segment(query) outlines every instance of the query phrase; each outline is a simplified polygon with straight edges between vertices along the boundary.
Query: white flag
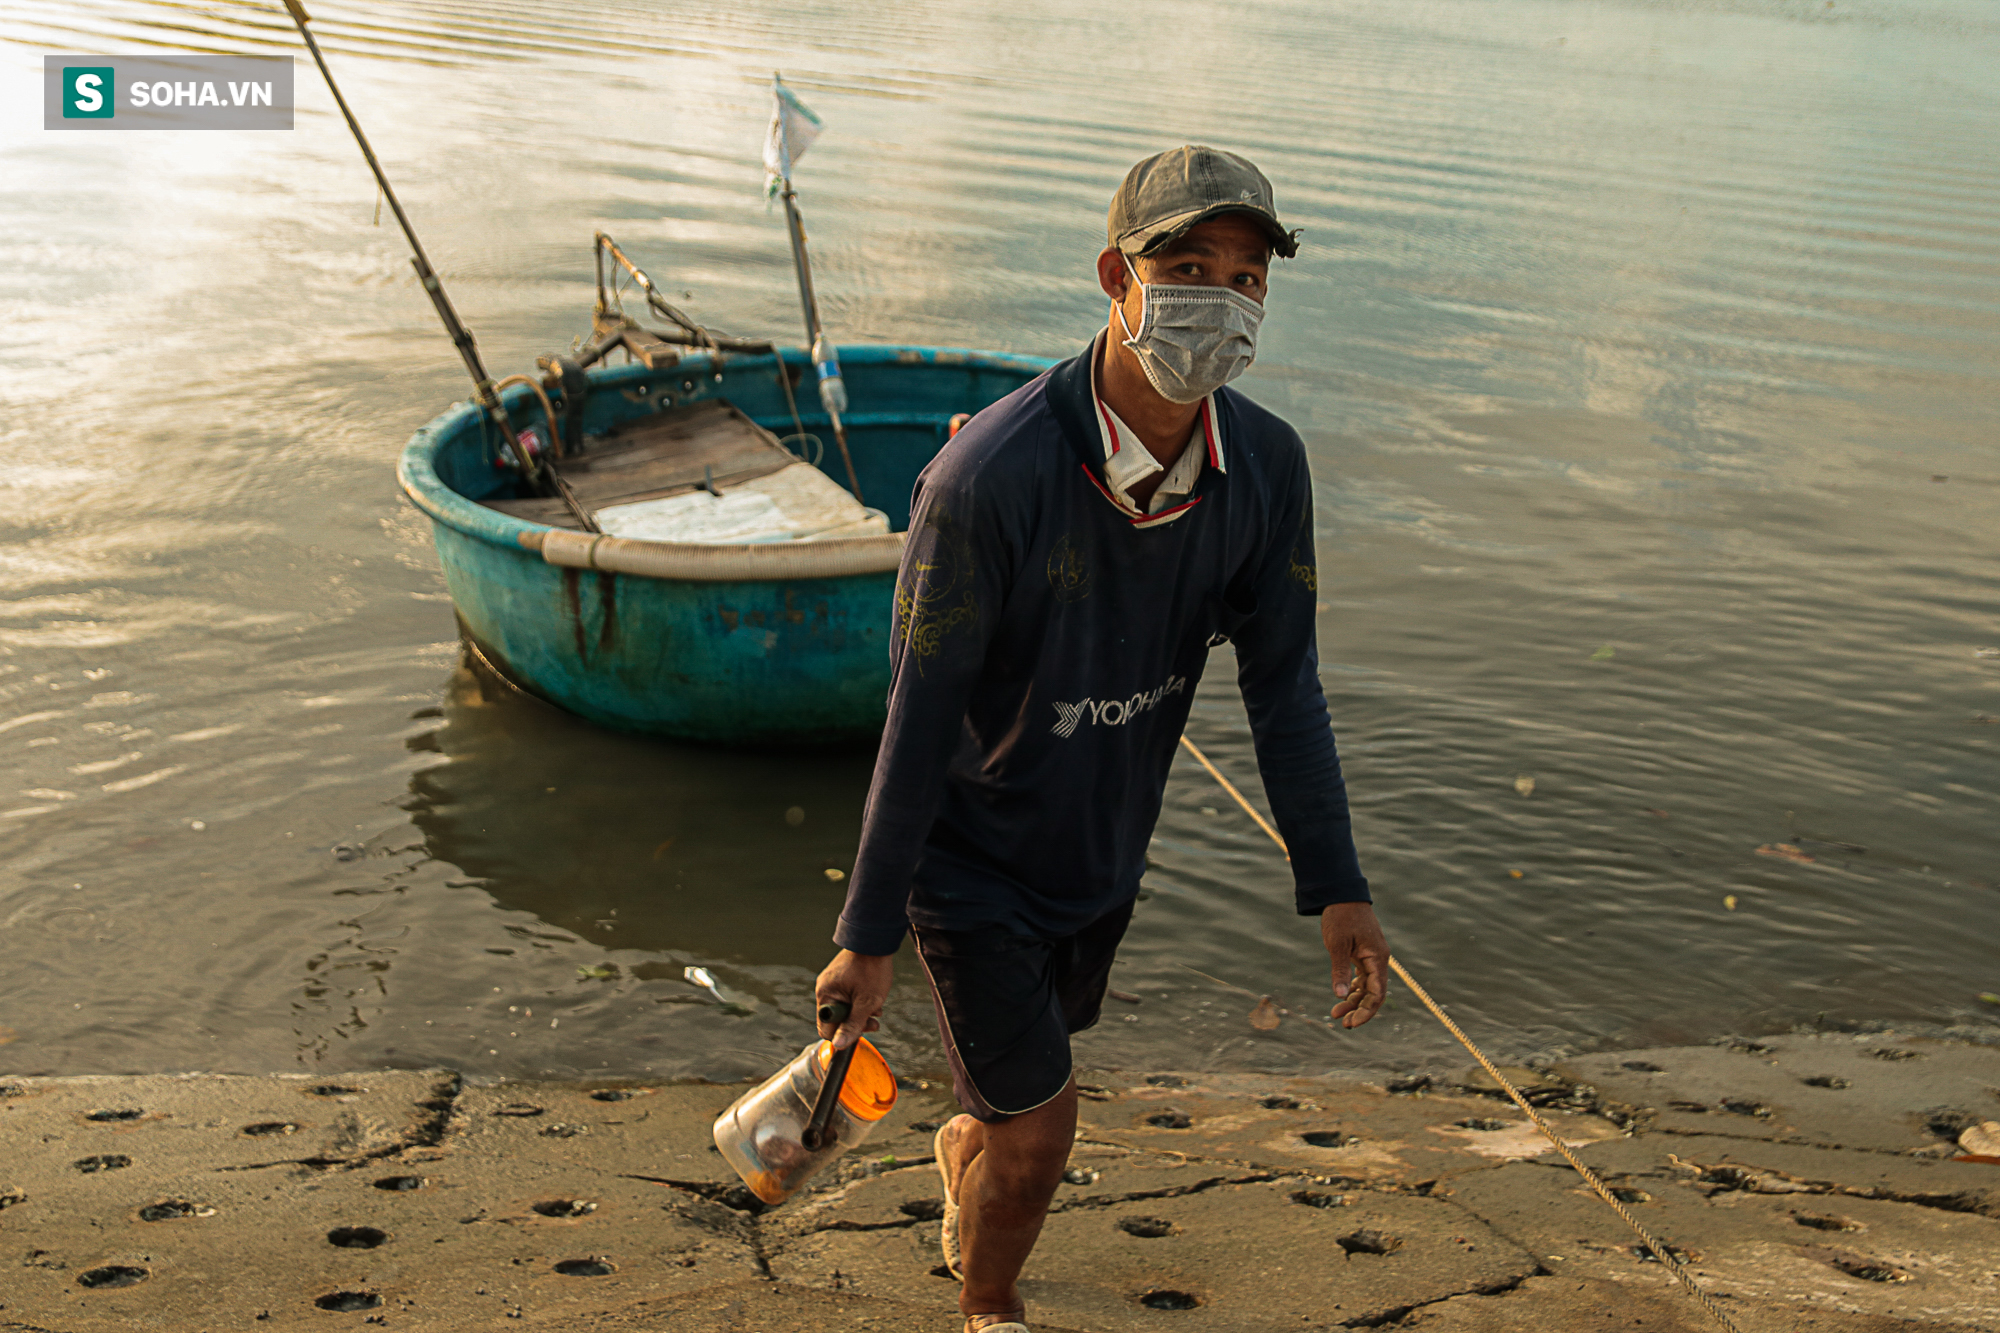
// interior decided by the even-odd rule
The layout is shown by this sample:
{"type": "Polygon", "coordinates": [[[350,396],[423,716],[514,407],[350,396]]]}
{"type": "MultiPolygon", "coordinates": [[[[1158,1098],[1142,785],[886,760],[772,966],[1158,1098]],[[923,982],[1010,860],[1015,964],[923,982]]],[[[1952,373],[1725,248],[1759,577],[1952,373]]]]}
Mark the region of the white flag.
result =
{"type": "Polygon", "coordinates": [[[789,183],[792,167],[821,133],[822,123],[819,117],[808,108],[774,75],[773,83],[774,105],[763,154],[767,175],[766,198],[778,194],[782,182],[789,183]]]}

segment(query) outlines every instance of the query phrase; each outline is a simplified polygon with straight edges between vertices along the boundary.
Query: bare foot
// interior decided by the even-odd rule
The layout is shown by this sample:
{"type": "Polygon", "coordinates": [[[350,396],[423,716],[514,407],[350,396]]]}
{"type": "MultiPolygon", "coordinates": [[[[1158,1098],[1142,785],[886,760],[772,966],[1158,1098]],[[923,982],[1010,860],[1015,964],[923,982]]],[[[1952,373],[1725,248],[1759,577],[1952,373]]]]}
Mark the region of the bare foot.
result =
{"type": "Polygon", "coordinates": [[[984,1148],[984,1126],[969,1114],[959,1114],[944,1125],[939,1141],[942,1163],[952,1199],[961,1200],[961,1187],[965,1173],[984,1148]]]}

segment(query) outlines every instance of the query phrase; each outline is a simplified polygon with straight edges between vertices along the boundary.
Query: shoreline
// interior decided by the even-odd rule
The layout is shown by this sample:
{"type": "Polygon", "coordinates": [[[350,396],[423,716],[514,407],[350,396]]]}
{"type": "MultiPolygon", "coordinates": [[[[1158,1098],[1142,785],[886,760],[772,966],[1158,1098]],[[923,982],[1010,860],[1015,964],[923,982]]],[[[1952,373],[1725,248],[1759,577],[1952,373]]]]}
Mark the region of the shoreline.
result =
{"type": "MultiPolygon", "coordinates": [[[[619,1081],[473,1083],[441,1068],[328,1075],[0,1076],[0,1233],[17,1262],[0,1284],[0,1328],[72,1332],[367,1326],[452,1330],[504,1321],[566,1329],[818,1330],[835,1324],[956,1333],[956,1284],[940,1277],[930,1127],[954,1110],[944,1087],[911,1083],[872,1139],[781,1209],[756,1206],[709,1146],[709,1122],[748,1085],[619,1081]]],[[[1037,1332],[1360,1328],[1689,1330],[1716,1327],[1482,1074],[1362,1078],[1085,1070],[1078,1147],[1023,1286],[1037,1332]]],[[[2000,1165],[1953,1161],[1958,1127],[2000,1117],[2000,1049],[1868,1032],[1780,1036],[1726,1045],[1596,1053],[1508,1075],[1656,1235],[1675,1248],[1745,1331],[1805,1327],[1849,1333],[2000,1327],[2000,1165]]]]}

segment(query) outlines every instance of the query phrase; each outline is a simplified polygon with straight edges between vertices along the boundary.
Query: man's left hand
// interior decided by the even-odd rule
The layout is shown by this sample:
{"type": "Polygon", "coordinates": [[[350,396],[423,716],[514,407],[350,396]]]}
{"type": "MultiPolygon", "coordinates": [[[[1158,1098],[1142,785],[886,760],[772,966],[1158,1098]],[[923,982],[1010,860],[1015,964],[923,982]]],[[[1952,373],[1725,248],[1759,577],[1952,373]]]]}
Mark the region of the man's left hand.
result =
{"type": "Polygon", "coordinates": [[[1374,1018],[1385,1000],[1390,949],[1370,903],[1343,903],[1324,908],[1321,918],[1323,940],[1331,961],[1333,990],[1340,1002],[1331,1010],[1331,1017],[1350,1030],[1374,1018]]]}

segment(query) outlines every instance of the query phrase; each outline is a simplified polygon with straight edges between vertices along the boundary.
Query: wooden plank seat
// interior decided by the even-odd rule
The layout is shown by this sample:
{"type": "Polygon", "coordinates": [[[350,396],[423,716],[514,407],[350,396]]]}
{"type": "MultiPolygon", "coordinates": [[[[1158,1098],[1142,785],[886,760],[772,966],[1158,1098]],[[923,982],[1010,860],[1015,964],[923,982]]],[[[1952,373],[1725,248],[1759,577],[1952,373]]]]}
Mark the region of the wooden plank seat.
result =
{"type": "MultiPolygon", "coordinates": [[[[589,439],[584,450],[558,461],[554,466],[591,514],[612,506],[677,495],[701,489],[708,478],[718,491],[769,475],[799,462],[774,437],[725,400],[706,400],[621,424],[606,435],[589,439]]],[[[483,501],[490,508],[530,522],[580,531],[580,525],[560,498],[532,498],[483,501]]]]}

